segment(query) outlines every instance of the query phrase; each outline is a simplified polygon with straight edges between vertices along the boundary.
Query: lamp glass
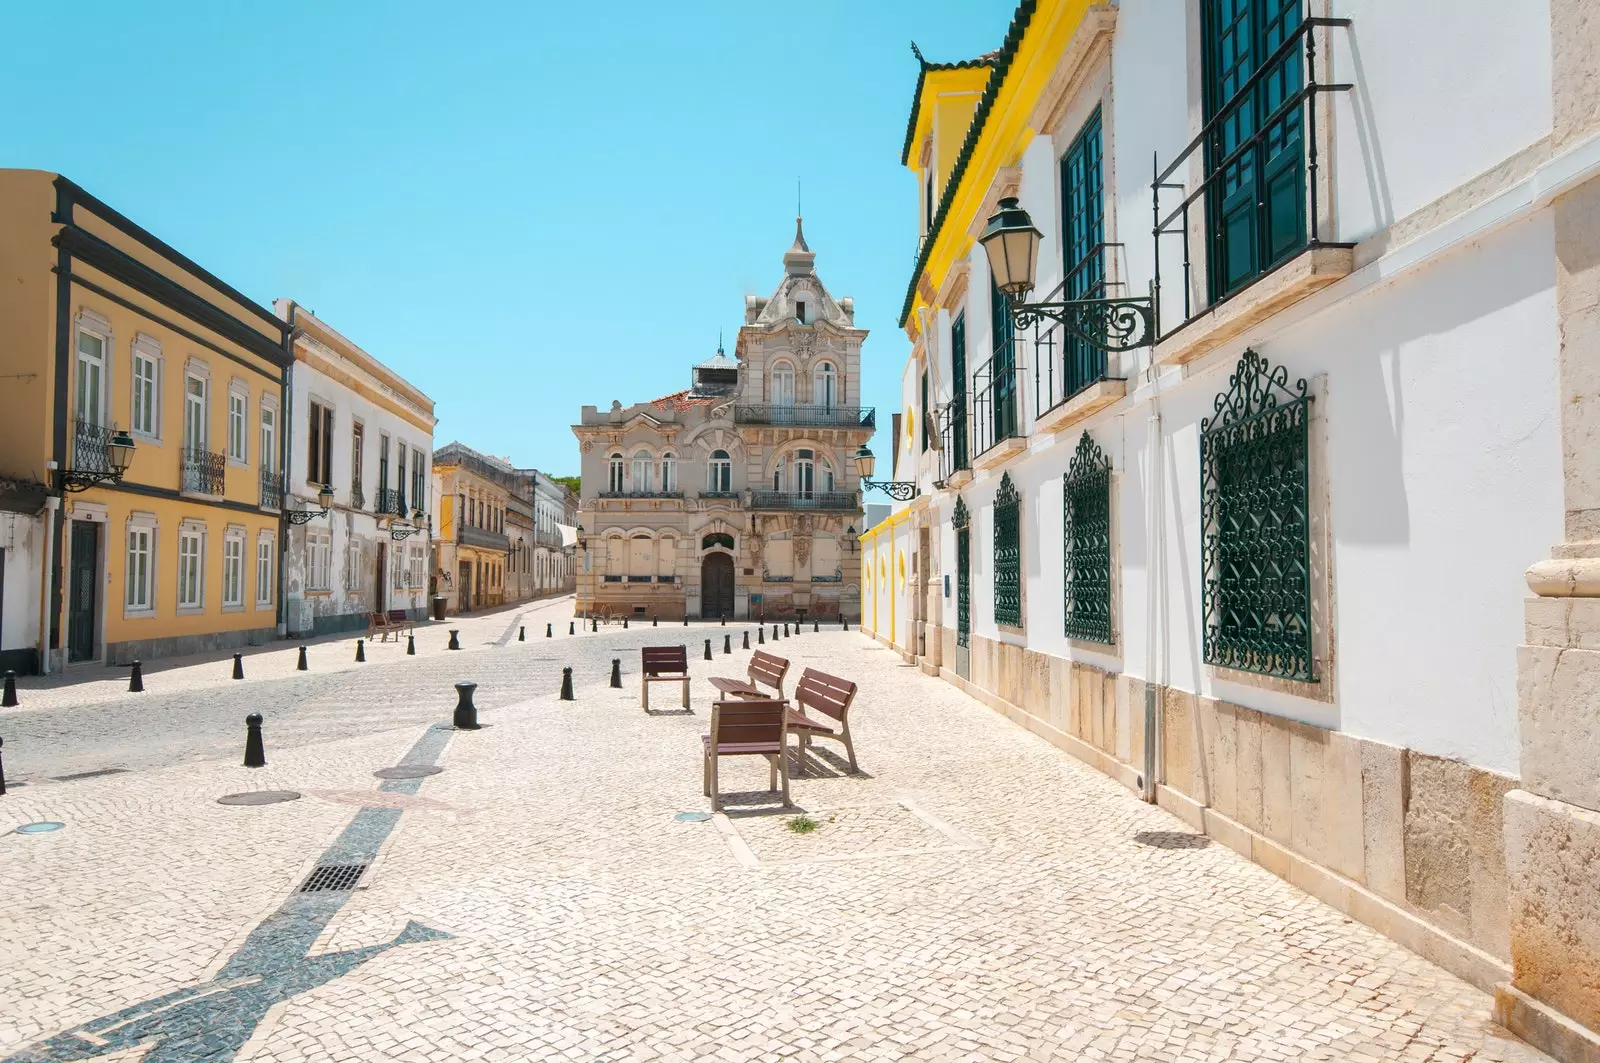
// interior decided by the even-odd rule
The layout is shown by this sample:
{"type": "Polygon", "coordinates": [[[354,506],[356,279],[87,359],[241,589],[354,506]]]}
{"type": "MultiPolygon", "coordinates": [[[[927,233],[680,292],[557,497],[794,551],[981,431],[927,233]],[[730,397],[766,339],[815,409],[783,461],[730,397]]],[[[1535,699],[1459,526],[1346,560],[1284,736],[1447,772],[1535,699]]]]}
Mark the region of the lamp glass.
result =
{"type": "Polygon", "coordinates": [[[875,456],[864,443],[855,454],[854,459],[860,479],[870,479],[875,469],[875,456]]]}
{"type": "Polygon", "coordinates": [[[418,507],[413,509],[412,517],[413,523],[420,525],[424,518],[424,514],[420,507],[418,507]]]}
{"type": "Polygon", "coordinates": [[[107,459],[112,470],[120,476],[125,472],[131,463],[135,444],[132,438],[127,432],[118,430],[109,439],[107,445],[107,459]]]}
{"type": "Polygon", "coordinates": [[[1033,289],[1038,249],[1043,236],[1014,196],[1001,199],[997,211],[990,218],[979,240],[984,247],[995,286],[1004,294],[1013,299],[1020,299],[1033,289]]]}
{"type": "Polygon", "coordinates": [[[330,485],[323,485],[317,496],[318,505],[322,510],[327,510],[332,508],[334,500],[334,494],[330,485]]]}

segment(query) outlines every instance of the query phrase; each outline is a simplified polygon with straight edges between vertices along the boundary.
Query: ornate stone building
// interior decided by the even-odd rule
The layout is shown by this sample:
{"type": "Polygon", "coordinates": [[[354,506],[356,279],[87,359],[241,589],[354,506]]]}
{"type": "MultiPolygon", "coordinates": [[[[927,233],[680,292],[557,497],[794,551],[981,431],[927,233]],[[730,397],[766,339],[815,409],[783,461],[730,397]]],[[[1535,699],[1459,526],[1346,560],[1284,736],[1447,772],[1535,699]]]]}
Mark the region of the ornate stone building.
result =
{"type": "Polygon", "coordinates": [[[770,298],[748,297],[732,360],[723,351],[694,367],[691,388],[627,407],[616,401],[606,412],[587,405],[574,429],[582,450],[581,539],[577,578],[578,610],[637,616],[758,618],[797,615],[857,618],[860,598],[855,537],[862,521],[854,453],[874,432],[874,411],[860,406],[860,349],[867,330],[855,327],[852,299],[834,299],[818,278],[798,220],[794,244],[783,256],[784,278],[770,298]]]}

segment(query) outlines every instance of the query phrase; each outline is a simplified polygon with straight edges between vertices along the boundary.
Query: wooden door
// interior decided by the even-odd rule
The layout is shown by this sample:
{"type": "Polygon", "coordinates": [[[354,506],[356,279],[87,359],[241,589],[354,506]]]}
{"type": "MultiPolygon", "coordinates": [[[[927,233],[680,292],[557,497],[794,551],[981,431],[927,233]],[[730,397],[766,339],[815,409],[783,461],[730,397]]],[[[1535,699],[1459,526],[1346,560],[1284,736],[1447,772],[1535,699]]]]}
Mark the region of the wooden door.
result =
{"type": "Polygon", "coordinates": [[[75,520],[71,525],[70,560],[70,594],[68,608],[68,662],[93,660],[95,652],[98,588],[99,525],[75,520]]]}
{"type": "Polygon", "coordinates": [[[734,597],[734,570],[733,559],[725,553],[709,553],[702,562],[701,597],[701,618],[713,619],[733,615],[734,597]]]}

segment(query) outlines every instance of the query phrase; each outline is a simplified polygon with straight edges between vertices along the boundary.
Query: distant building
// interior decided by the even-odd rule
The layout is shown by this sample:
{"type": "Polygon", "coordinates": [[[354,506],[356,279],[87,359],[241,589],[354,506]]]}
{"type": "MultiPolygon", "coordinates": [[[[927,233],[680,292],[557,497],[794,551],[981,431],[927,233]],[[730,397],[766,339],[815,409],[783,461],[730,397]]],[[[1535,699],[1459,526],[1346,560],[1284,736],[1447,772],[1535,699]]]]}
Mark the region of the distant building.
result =
{"type": "Polygon", "coordinates": [[[862,531],[874,527],[890,516],[893,507],[886,503],[867,503],[865,507],[865,517],[862,531]]]}

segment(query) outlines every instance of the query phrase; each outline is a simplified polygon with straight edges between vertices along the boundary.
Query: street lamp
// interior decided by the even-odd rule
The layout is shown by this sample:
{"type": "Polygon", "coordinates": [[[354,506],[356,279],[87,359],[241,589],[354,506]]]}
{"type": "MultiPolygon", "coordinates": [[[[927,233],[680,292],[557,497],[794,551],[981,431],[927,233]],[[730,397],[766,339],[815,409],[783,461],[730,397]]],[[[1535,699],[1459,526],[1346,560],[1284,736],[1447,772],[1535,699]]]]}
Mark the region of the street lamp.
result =
{"type": "Polygon", "coordinates": [[[586,539],[585,530],[582,524],[578,523],[575,528],[577,535],[577,544],[580,550],[586,550],[586,539]]]}
{"type": "Polygon", "coordinates": [[[870,479],[875,467],[875,457],[864,442],[855,454],[854,459],[863,490],[872,489],[882,490],[896,501],[908,501],[918,495],[916,482],[874,481],[870,479]]]}
{"type": "Polygon", "coordinates": [[[395,522],[391,522],[389,526],[392,541],[402,541],[422,531],[425,515],[419,506],[412,511],[410,525],[395,522]]]}
{"type": "MultiPolygon", "coordinates": [[[[80,492],[101,484],[121,482],[130,465],[135,447],[134,441],[127,431],[114,428],[104,444],[105,462],[101,468],[64,470],[57,474],[57,485],[61,492],[80,492]]],[[[87,450],[88,446],[80,442],[80,446],[87,450]]]]}
{"type": "Polygon", "coordinates": [[[1155,338],[1153,299],[1145,297],[1065,300],[1057,302],[1027,303],[1023,301],[1034,288],[1041,234],[1015,196],[1002,198],[978,240],[985,249],[995,287],[1007,297],[1015,327],[1023,330],[1034,326],[1043,318],[1056,322],[1083,342],[1105,351],[1124,351],[1153,345],[1155,338]]]}
{"type": "Polygon", "coordinates": [[[315,510],[309,508],[288,512],[286,516],[292,525],[303,525],[318,517],[326,516],[332,507],[334,500],[334,494],[330,485],[324,484],[317,493],[317,503],[321,509],[315,510]]]}

